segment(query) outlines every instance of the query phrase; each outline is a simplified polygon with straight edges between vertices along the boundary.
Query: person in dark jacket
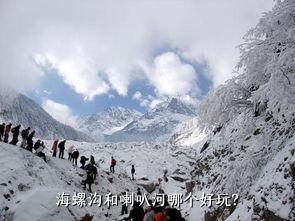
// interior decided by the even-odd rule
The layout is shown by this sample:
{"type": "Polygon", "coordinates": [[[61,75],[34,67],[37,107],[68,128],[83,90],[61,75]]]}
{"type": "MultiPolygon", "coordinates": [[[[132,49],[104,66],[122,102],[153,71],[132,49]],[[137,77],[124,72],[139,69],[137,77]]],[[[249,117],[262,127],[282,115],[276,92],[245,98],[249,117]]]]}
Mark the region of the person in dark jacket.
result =
{"type": "Polygon", "coordinates": [[[93,180],[96,180],[96,176],[98,172],[97,169],[93,164],[90,163],[86,165],[84,169],[87,171],[90,171],[93,177],[93,180]]]}
{"type": "Polygon", "coordinates": [[[135,168],[135,166],[133,164],[131,170],[132,180],[134,180],[135,168]]]}
{"type": "Polygon", "coordinates": [[[130,212],[129,216],[123,219],[124,220],[140,221],[142,221],[144,216],[144,211],[142,207],[140,206],[138,202],[134,202],[134,204],[132,210],[130,212]]]}
{"type": "Polygon", "coordinates": [[[83,186],[84,184],[84,189],[86,189],[86,184],[88,184],[90,194],[91,192],[92,194],[91,186],[93,182],[93,173],[92,175],[91,171],[88,170],[87,173],[86,179],[82,181],[83,186]]]}
{"type": "Polygon", "coordinates": [[[18,143],[18,138],[20,131],[20,129],[21,125],[17,125],[17,126],[11,129],[12,135],[13,133],[13,138],[11,142],[10,143],[10,144],[15,145],[18,143]]]}
{"type": "Polygon", "coordinates": [[[29,135],[27,140],[27,144],[26,149],[31,152],[32,152],[33,146],[33,138],[35,134],[35,131],[32,131],[29,135]]]}
{"type": "Polygon", "coordinates": [[[41,146],[41,140],[38,139],[36,143],[35,141],[34,147],[33,147],[35,151],[41,146]]]}
{"type": "Polygon", "coordinates": [[[5,123],[2,123],[0,126],[0,140],[1,142],[4,135],[5,127],[5,123]]]}
{"type": "Polygon", "coordinates": [[[170,221],[185,221],[185,220],[182,216],[180,211],[175,208],[169,208],[165,210],[166,219],[170,221]]]}
{"type": "Polygon", "coordinates": [[[72,154],[72,161],[77,167],[77,160],[79,156],[79,151],[78,150],[74,150],[72,154]]]}
{"type": "Polygon", "coordinates": [[[2,142],[8,143],[9,135],[12,125],[10,122],[9,125],[8,123],[5,127],[4,134],[4,141],[2,142]]]}
{"type": "Polygon", "coordinates": [[[90,158],[90,164],[95,165],[95,160],[93,155],[91,155],[90,158]]]}
{"type": "Polygon", "coordinates": [[[115,173],[115,169],[116,161],[112,155],[111,159],[110,172],[115,173]]]}
{"type": "Polygon", "coordinates": [[[25,148],[27,144],[27,140],[29,135],[30,127],[27,128],[22,130],[21,133],[22,141],[20,146],[23,148],[25,148]]]}
{"type": "Polygon", "coordinates": [[[64,159],[64,153],[66,140],[61,141],[58,145],[59,151],[59,158],[64,159]]]}
{"type": "MultiPolygon", "coordinates": [[[[128,205],[124,202],[123,201],[121,211],[121,215],[125,215],[126,214],[127,216],[128,212],[128,205]]],[[[123,192],[121,193],[122,197],[123,197],[127,195],[127,192],[123,192]]]]}
{"type": "Polygon", "coordinates": [[[82,170],[83,169],[85,168],[85,164],[87,160],[90,160],[84,156],[81,156],[80,161],[82,170]]]}
{"type": "Polygon", "coordinates": [[[137,191],[137,193],[135,193],[139,196],[143,195],[142,194],[140,188],[138,186],[137,191]]]}

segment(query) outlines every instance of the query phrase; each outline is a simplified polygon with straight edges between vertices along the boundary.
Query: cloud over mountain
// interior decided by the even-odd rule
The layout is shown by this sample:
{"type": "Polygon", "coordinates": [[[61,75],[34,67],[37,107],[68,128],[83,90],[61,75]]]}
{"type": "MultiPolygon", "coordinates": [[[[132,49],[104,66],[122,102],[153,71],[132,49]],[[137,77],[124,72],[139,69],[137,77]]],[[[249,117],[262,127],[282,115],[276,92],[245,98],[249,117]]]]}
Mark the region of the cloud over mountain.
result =
{"type": "Polygon", "coordinates": [[[210,67],[210,75],[215,85],[222,83],[232,75],[231,70],[238,56],[238,50],[233,48],[241,42],[241,36],[251,27],[263,11],[269,10],[273,2],[266,0],[252,1],[232,0],[224,2],[216,0],[210,1],[123,1],[119,3],[115,1],[91,1],[66,0],[61,2],[56,0],[50,1],[38,1],[34,0],[22,1],[0,1],[0,24],[1,28],[0,45],[0,77],[10,76],[1,82],[1,87],[7,86],[22,90],[34,87],[43,73],[39,68],[48,65],[77,93],[82,95],[85,100],[92,100],[95,96],[107,93],[114,89],[119,95],[127,95],[130,84],[138,79],[144,79],[150,82],[160,94],[168,94],[180,91],[184,93],[190,91],[191,85],[187,82],[197,77],[192,68],[185,65],[181,67],[177,57],[181,56],[193,62],[201,62],[206,59],[210,67]],[[138,66],[138,61],[142,61],[155,68],[152,72],[147,72],[138,66]],[[179,81],[177,85],[167,83],[179,79],[172,73],[178,73],[184,71],[184,77],[188,79],[179,81]],[[166,54],[162,51],[174,53],[174,62],[179,64],[174,66],[166,60],[170,53],[166,54]],[[171,76],[164,72],[163,67],[171,71],[171,76]],[[163,87],[162,78],[169,79],[163,87]]]}

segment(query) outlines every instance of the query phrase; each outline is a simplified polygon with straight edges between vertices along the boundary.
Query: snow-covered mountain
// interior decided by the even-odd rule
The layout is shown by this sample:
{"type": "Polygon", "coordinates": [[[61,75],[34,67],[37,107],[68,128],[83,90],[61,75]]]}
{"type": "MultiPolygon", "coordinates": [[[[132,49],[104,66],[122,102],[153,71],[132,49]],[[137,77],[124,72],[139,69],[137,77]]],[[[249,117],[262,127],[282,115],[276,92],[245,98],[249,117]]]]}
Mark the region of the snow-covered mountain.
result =
{"type": "Polygon", "coordinates": [[[93,139],[81,132],[76,130],[69,126],[63,124],[54,119],[41,107],[35,102],[29,98],[22,94],[13,92],[4,95],[0,95],[0,122],[10,122],[14,125],[19,124],[23,125],[25,128],[29,126],[36,131],[36,136],[44,139],[48,139],[61,138],[80,141],[93,141],[93,139]]]}
{"type": "Polygon", "coordinates": [[[171,135],[176,127],[182,122],[187,120],[196,114],[185,104],[179,99],[175,98],[172,98],[159,104],[155,108],[141,116],[139,119],[133,121],[121,130],[114,133],[106,137],[107,140],[116,142],[121,141],[142,141],[159,140],[157,141],[167,140],[171,135]]]}
{"type": "Polygon", "coordinates": [[[124,128],[128,124],[134,120],[138,119],[142,114],[138,111],[125,108],[117,106],[113,106],[107,108],[100,112],[85,117],[81,119],[79,128],[84,132],[88,134],[96,140],[100,141],[103,140],[105,135],[109,135],[115,132],[124,128]]]}
{"type": "Polygon", "coordinates": [[[204,220],[246,221],[250,220],[259,221],[280,221],[295,220],[295,135],[295,34],[295,0],[278,1],[272,11],[264,14],[256,27],[250,30],[246,37],[247,41],[242,47],[241,59],[239,65],[242,74],[220,86],[201,103],[198,109],[198,117],[195,124],[187,130],[174,136],[172,140],[176,143],[190,143],[193,132],[198,136],[200,131],[207,131],[203,145],[194,146],[201,153],[196,158],[196,162],[191,173],[195,188],[194,193],[203,192],[216,195],[221,194],[238,194],[239,198],[235,201],[236,205],[231,207],[221,206],[213,206],[196,212],[204,215],[204,220]]]}

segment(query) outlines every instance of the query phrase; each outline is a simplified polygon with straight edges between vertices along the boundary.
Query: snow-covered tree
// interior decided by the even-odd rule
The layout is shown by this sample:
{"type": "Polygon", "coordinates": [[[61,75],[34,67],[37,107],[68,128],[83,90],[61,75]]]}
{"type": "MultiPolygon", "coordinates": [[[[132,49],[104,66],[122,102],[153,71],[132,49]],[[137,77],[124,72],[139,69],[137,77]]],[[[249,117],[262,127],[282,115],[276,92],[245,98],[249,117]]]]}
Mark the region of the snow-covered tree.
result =
{"type": "Polygon", "coordinates": [[[254,115],[263,112],[271,114],[274,118],[280,118],[282,115],[282,110],[284,110],[284,117],[288,118],[293,117],[289,114],[295,111],[295,36],[295,0],[277,1],[272,11],[265,13],[258,23],[256,27],[252,28],[245,36],[245,43],[240,46],[241,54],[237,68],[240,72],[239,76],[228,81],[216,89],[216,91],[209,95],[208,99],[200,105],[199,114],[201,123],[211,126],[223,124],[230,118],[232,118],[239,113],[241,106],[246,107],[253,108],[254,115]]]}
{"type": "Polygon", "coordinates": [[[244,84],[249,88],[254,85],[260,88],[254,92],[252,100],[256,104],[261,103],[259,104],[267,103],[267,110],[276,116],[283,109],[292,108],[294,111],[295,99],[295,86],[294,88],[295,78],[294,74],[295,70],[295,1],[291,0],[287,0],[283,1],[278,1],[272,11],[264,14],[256,27],[251,29],[245,36],[246,42],[245,44],[241,46],[241,58],[238,67],[244,69],[244,84]]]}
{"type": "Polygon", "coordinates": [[[253,106],[248,99],[251,93],[247,88],[243,87],[240,83],[240,78],[236,77],[227,81],[226,84],[220,86],[208,96],[208,98],[200,104],[199,111],[199,120],[202,126],[208,125],[210,130],[214,127],[221,126],[230,119],[231,119],[243,109],[253,106]]]}

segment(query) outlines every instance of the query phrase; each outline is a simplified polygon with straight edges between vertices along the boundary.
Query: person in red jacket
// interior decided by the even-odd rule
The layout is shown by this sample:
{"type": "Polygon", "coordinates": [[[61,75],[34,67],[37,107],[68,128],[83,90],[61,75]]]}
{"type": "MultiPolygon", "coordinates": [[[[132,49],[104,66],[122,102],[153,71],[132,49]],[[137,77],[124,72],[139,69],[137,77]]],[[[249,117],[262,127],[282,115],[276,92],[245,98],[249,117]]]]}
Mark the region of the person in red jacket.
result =
{"type": "Polygon", "coordinates": [[[155,207],[154,212],[155,210],[154,220],[157,221],[166,221],[166,217],[165,215],[162,207],[155,207]]]}
{"type": "Polygon", "coordinates": [[[8,125],[6,125],[4,133],[4,141],[2,142],[8,143],[9,135],[12,125],[10,122],[8,125]]]}
{"type": "Polygon", "coordinates": [[[52,147],[53,153],[53,155],[51,156],[55,157],[56,157],[56,156],[58,145],[59,140],[58,139],[54,140],[52,147]]]}

